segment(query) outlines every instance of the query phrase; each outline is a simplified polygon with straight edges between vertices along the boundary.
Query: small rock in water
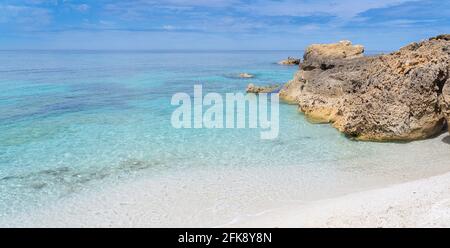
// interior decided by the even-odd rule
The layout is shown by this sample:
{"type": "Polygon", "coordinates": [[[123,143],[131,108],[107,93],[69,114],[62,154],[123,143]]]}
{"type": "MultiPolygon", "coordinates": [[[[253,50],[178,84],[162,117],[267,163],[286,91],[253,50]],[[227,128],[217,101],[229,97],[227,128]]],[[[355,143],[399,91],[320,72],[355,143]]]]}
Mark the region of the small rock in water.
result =
{"type": "Polygon", "coordinates": [[[242,73],[238,76],[241,78],[253,78],[254,76],[254,75],[247,73],[242,73]]]}
{"type": "Polygon", "coordinates": [[[273,92],[279,88],[280,87],[279,85],[261,86],[257,86],[251,83],[247,86],[246,92],[249,93],[269,93],[273,92]]]}
{"type": "Polygon", "coordinates": [[[278,63],[278,64],[283,65],[299,65],[301,60],[296,58],[290,57],[288,57],[288,58],[279,62],[278,63]]]}

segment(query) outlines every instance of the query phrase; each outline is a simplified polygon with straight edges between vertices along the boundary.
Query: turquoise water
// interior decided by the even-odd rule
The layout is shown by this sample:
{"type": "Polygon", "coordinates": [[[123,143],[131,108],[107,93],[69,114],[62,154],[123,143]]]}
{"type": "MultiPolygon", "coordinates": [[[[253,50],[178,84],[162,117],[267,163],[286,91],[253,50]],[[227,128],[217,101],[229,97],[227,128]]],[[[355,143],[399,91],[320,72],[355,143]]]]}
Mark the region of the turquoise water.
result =
{"type": "Polygon", "coordinates": [[[259,129],[174,129],[170,123],[171,112],[176,108],[170,104],[171,95],[178,92],[192,93],[194,84],[202,84],[204,92],[242,92],[248,83],[263,84],[281,84],[291,79],[297,68],[277,65],[275,62],[288,56],[300,56],[300,51],[228,52],[152,52],[26,51],[1,51],[0,59],[0,217],[19,211],[44,205],[71,194],[76,194],[85,187],[93,187],[103,180],[119,181],[131,175],[135,177],[153,175],[172,170],[188,170],[192,168],[255,167],[280,167],[287,165],[341,161],[373,155],[381,145],[372,143],[351,142],[328,125],[313,125],[305,121],[294,106],[282,104],[280,108],[280,136],[274,140],[260,140],[259,129]],[[243,72],[254,74],[254,79],[241,79],[236,76],[243,72]]]}

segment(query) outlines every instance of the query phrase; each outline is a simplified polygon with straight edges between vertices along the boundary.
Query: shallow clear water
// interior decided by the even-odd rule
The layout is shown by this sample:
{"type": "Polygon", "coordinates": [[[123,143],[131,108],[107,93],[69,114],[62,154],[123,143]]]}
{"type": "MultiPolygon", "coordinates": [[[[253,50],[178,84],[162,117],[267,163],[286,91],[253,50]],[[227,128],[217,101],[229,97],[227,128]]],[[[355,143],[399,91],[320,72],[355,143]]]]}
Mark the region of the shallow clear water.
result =
{"type": "Polygon", "coordinates": [[[324,175],[318,182],[340,170],[358,169],[359,161],[377,157],[381,154],[395,157],[394,150],[403,145],[397,144],[363,143],[348,140],[328,125],[311,125],[296,111],[296,107],[284,104],[280,105],[280,136],[274,140],[260,140],[259,129],[174,129],[170,123],[170,117],[175,107],[170,104],[171,96],[177,92],[192,93],[194,84],[202,84],[205,92],[242,92],[248,83],[263,84],[281,84],[291,79],[297,67],[278,66],[275,62],[288,56],[300,56],[300,51],[226,52],[99,52],[73,51],[56,52],[38,51],[1,51],[0,59],[0,217],[52,203],[68,195],[75,194],[86,187],[94,188],[106,180],[117,183],[131,176],[138,178],[188,170],[209,171],[224,171],[228,168],[251,169],[257,168],[278,171],[277,176],[284,177],[278,170],[285,167],[291,171],[306,168],[319,171],[313,176],[324,175]],[[254,79],[241,79],[236,76],[243,71],[256,75],[254,79]],[[353,161],[342,168],[343,161],[353,161]]]}

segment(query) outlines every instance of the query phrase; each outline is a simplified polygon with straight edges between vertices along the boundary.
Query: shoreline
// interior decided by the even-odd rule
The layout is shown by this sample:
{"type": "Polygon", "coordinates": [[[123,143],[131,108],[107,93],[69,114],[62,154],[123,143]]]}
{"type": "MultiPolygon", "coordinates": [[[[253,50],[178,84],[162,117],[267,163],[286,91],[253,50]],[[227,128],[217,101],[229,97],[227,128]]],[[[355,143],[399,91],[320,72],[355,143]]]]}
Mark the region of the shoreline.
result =
{"type": "Polygon", "coordinates": [[[386,144],[370,153],[339,157],[340,160],[302,162],[290,164],[262,164],[247,166],[216,164],[181,168],[171,167],[154,175],[153,170],[146,171],[124,178],[119,174],[87,184],[82,190],[62,197],[56,201],[0,218],[0,226],[5,227],[229,227],[340,227],[443,226],[450,221],[450,174],[448,144],[449,135],[443,134],[437,138],[403,144],[386,144]],[[442,223],[434,219],[449,220],[442,223]]]}
{"type": "Polygon", "coordinates": [[[252,218],[222,226],[224,227],[272,227],[287,228],[310,227],[347,227],[380,228],[403,227],[423,227],[427,228],[436,227],[450,227],[450,172],[441,175],[420,179],[376,189],[353,193],[338,197],[315,201],[301,205],[293,205],[271,210],[252,218]]]}

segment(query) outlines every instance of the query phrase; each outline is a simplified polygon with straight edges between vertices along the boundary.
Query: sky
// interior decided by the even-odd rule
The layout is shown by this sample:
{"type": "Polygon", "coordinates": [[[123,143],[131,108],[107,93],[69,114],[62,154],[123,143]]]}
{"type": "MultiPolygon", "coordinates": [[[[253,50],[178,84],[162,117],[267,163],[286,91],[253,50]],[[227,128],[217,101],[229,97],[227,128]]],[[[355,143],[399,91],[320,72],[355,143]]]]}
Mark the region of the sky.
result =
{"type": "Polygon", "coordinates": [[[240,50],[301,50],[311,43],[328,43],[346,39],[365,46],[366,50],[379,51],[395,50],[408,43],[444,33],[450,33],[450,1],[430,0],[260,0],[90,0],[0,0],[0,50],[11,49],[71,49],[140,50],[145,49],[240,50]]]}

